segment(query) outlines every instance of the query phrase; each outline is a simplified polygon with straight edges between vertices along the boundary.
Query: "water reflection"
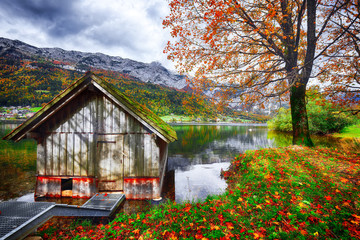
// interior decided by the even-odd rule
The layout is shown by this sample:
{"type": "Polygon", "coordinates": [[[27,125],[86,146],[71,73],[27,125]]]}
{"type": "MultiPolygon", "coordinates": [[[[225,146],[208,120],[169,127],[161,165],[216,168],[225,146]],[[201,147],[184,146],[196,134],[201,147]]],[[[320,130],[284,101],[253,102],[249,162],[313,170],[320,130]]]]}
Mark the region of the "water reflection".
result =
{"type": "MultiPolygon", "coordinates": [[[[265,126],[229,126],[203,125],[191,126],[173,126],[177,133],[179,141],[169,144],[169,150],[167,172],[164,187],[164,198],[179,202],[205,199],[210,194],[218,194],[224,191],[226,187],[225,181],[219,177],[221,169],[227,169],[231,160],[238,154],[250,149],[257,149],[267,147],[287,146],[291,144],[292,140],[291,134],[287,134],[268,131],[265,126]]],[[[22,197],[21,199],[27,199],[31,202],[31,195],[34,191],[35,187],[36,159],[36,143],[32,140],[23,140],[17,143],[10,141],[0,140],[0,201],[22,197]]],[[[326,137],[313,136],[312,139],[316,145],[341,147],[338,139],[326,137]]],[[[148,202],[142,203],[137,203],[141,201],[127,202],[124,208],[131,212],[137,209],[143,209],[148,202]],[[140,207],[136,208],[135,205],[140,207]]],[[[2,137],[7,133],[16,127],[16,125],[0,124],[0,137],[2,137]]],[[[65,201],[70,200],[69,204],[75,204],[69,199],[62,199],[65,201]]],[[[349,143],[346,147],[354,145],[349,143]]]]}
{"type": "Polygon", "coordinates": [[[178,141],[174,142],[169,145],[169,159],[170,157],[169,165],[170,169],[173,169],[173,165],[179,165],[187,166],[197,164],[206,164],[220,162],[227,162],[237,153],[243,152],[249,149],[254,149],[273,146],[273,139],[267,139],[267,128],[263,126],[228,126],[206,125],[191,126],[173,126],[177,133],[178,137],[178,141]]]}
{"type": "Polygon", "coordinates": [[[203,200],[209,195],[222,193],[226,187],[226,183],[220,176],[221,169],[226,170],[228,167],[232,158],[238,154],[250,149],[256,149],[275,146],[274,139],[267,138],[267,128],[264,126],[240,126],[218,125],[190,125],[186,126],[173,126],[177,133],[178,137],[178,141],[170,144],[169,147],[168,170],[175,170],[175,198],[176,202],[203,200]]]}
{"type": "MultiPolygon", "coordinates": [[[[334,138],[330,136],[318,135],[312,135],[311,138],[315,146],[330,147],[336,147],[344,149],[349,147],[351,151],[355,150],[357,140],[350,139],[346,140],[347,139],[342,139],[334,138]]],[[[292,144],[292,133],[287,133],[272,131],[268,131],[267,136],[267,138],[273,140],[275,144],[276,147],[284,147],[288,146],[292,144]]]]}
{"type": "Polygon", "coordinates": [[[35,187],[36,158],[36,144],[34,140],[23,140],[19,142],[5,141],[1,139],[1,138],[17,126],[16,124],[0,124],[0,197],[0,201],[16,198],[24,195],[33,192],[35,187]]]}
{"type": "MultiPolygon", "coordinates": [[[[238,126],[220,125],[196,125],[194,126],[173,126],[178,135],[178,141],[174,142],[169,145],[169,150],[168,169],[175,172],[175,200],[178,202],[198,200],[203,200],[210,194],[218,194],[223,192],[226,187],[225,181],[219,177],[221,169],[227,169],[231,161],[235,156],[248,150],[272,147],[284,147],[292,144],[292,134],[269,131],[266,126],[242,125],[238,126]]],[[[312,136],[314,144],[318,146],[329,147],[336,147],[353,151],[360,145],[350,141],[347,142],[327,136],[312,136]]]]}

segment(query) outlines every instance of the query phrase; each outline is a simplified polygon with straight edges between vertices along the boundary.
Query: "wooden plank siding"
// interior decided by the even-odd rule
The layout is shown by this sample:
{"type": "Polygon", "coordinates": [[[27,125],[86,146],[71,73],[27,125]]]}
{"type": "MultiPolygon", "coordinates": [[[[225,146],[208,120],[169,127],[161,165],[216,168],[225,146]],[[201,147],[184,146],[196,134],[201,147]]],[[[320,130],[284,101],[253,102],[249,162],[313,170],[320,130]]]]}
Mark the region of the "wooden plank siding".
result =
{"type": "Polygon", "coordinates": [[[72,196],[89,197],[94,191],[101,190],[107,191],[120,190],[136,199],[160,197],[160,193],[164,170],[166,170],[167,144],[177,140],[176,132],[160,118],[144,106],[131,99],[121,92],[91,72],[87,72],[84,76],[72,84],[48,103],[25,122],[6,135],[3,139],[18,141],[25,138],[35,138],[38,144],[37,179],[35,194],[53,196],[71,196],[70,191],[72,191],[72,196]]]}
{"type": "Polygon", "coordinates": [[[59,147],[60,145],[59,154],[59,158],[60,170],[59,175],[63,175],[63,176],[67,175],[67,134],[65,133],[60,133],[59,136],[60,134],[59,147]]]}
{"type": "Polygon", "coordinates": [[[98,177],[100,183],[99,190],[123,190],[123,177],[159,177],[160,171],[160,147],[166,145],[158,143],[164,141],[144,127],[141,123],[104,95],[89,91],[85,91],[68,104],[46,121],[41,131],[42,139],[38,140],[38,149],[37,172],[39,176],[82,177],[98,177]]]}

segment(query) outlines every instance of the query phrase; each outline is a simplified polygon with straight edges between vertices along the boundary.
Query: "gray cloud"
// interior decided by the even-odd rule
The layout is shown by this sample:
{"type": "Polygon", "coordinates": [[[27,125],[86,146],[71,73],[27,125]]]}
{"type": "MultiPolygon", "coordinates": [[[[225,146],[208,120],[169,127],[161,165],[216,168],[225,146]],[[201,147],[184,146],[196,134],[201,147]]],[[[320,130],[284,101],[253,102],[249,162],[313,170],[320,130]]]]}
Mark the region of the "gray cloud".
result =
{"type": "Polygon", "coordinates": [[[0,3],[0,8],[4,10],[8,16],[15,16],[20,19],[30,22],[36,27],[40,28],[52,37],[65,37],[68,35],[77,34],[82,30],[87,28],[97,22],[92,18],[87,18],[83,16],[83,9],[79,8],[79,1],[69,0],[60,0],[62,1],[54,0],[2,0],[0,3]]]}
{"type": "Polygon", "coordinates": [[[53,22],[61,18],[70,14],[74,13],[75,11],[74,5],[75,1],[69,0],[64,0],[60,1],[54,0],[2,0],[0,3],[0,7],[5,10],[10,14],[34,22],[53,22]]]}
{"type": "Polygon", "coordinates": [[[164,44],[169,36],[168,32],[163,30],[161,23],[167,12],[166,1],[162,0],[68,0],[0,0],[0,36],[20,40],[38,47],[58,47],[70,50],[93,52],[101,52],[111,55],[124,57],[146,62],[159,61],[165,65],[170,66],[162,52],[164,44]]]}
{"type": "Polygon", "coordinates": [[[130,29],[125,25],[120,26],[116,28],[118,29],[115,31],[111,31],[111,29],[107,29],[106,27],[101,27],[93,30],[88,34],[89,38],[101,45],[107,46],[108,47],[112,47],[121,46],[122,48],[134,51],[139,50],[137,46],[138,41],[134,40],[138,37],[134,31],[130,29]],[[111,34],[108,33],[111,32],[111,34]]]}
{"type": "Polygon", "coordinates": [[[0,3],[1,8],[6,10],[18,16],[30,19],[41,19],[51,21],[55,20],[59,16],[74,9],[73,7],[75,2],[71,0],[64,0],[60,1],[54,0],[2,0],[0,3]]]}
{"type": "Polygon", "coordinates": [[[161,18],[164,17],[162,10],[160,9],[158,4],[154,3],[156,4],[153,4],[146,9],[146,11],[149,17],[155,21],[161,21],[161,18]]]}

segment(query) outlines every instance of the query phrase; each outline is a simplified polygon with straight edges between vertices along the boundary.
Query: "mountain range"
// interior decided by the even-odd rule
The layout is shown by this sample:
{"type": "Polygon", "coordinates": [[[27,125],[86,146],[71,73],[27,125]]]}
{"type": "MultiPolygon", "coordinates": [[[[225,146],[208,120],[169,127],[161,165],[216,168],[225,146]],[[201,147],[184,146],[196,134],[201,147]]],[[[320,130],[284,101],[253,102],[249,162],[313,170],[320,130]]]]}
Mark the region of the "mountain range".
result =
{"type": "Polygon", "coordinates": [[[83,76],[85,72],[90,70],[108,82],[112,84],[121,91],[141,104],[149,108],[158,115],[163,116],[172,114],[215,119],[219,114],[258,121],[264,121],[263,116],[244,113],[227,108],[220,111],[212,101],[208,100],[208,96],[195,93],[188,85],[185,77],[170,71],[157,62],[144,63],[125,58],[109,56],[101,53],[91,53],[75,51],[68,51],[58,48],[39,48],[17,40],[12,40],[0,37],[0,106],[39,106],[48,102],[77,79],[83,76]]]}
{"type": "Polygon", "coordinates": [[[58,48],[38,48],[17,40],[12,40],[0,37],[0,106],[40,106],[48,102],[78,79],[83,76],[86,71],[90,70],[106,81],[112,84],[121,91],[141,104],[147,107],[160,116],[173,114],[177,115],[216,117],[217,112],[213,103],[207,100],[205,96],[195,94],[187,85],[185,77],[174,73],[166,69],[159,62],[145,63],[119,57],[114,57],[99,53],[88,53],[76,51],[68,51],[58,48]]]}
{"type": "Polygon", "coordinates": [[[130,75],[134,78],[146,83],[150,83],[180,89],[186,88],[187,85],[185,76],[174,73],[162,66],[159,62],[145,63],[119,57],[110,56],[100,53],[92,53],[76,51],[67,51],[60,48],[39,48],[25,43],[18,40],[12,40],[0,37],[0,57],[8,55],[20,57],[23,59],[28,59],[41,58],[60,62],[60,65],[67,69],[73,70],[84,71],[91,69],[89,68],[108,70],[130,75]]]}

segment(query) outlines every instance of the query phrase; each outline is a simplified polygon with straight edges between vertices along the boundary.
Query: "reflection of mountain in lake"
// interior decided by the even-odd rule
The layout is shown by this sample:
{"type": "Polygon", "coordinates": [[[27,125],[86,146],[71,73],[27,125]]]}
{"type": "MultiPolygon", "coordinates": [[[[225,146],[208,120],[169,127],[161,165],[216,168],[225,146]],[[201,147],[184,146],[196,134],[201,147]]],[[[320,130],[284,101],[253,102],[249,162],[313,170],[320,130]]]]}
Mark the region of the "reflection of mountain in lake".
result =
{"type": "Polygon", "coordinates": [[[169,145],[168,170],[178,169],[187,170],[191,165],[202,164],[206,164],[224,162],[229,162],[234,157],[240,153],[250,149],[256,149],[273,146],[275,141],[267,138],[267,127],[251,126],[174,126],[179,140],[169,145]]]}

